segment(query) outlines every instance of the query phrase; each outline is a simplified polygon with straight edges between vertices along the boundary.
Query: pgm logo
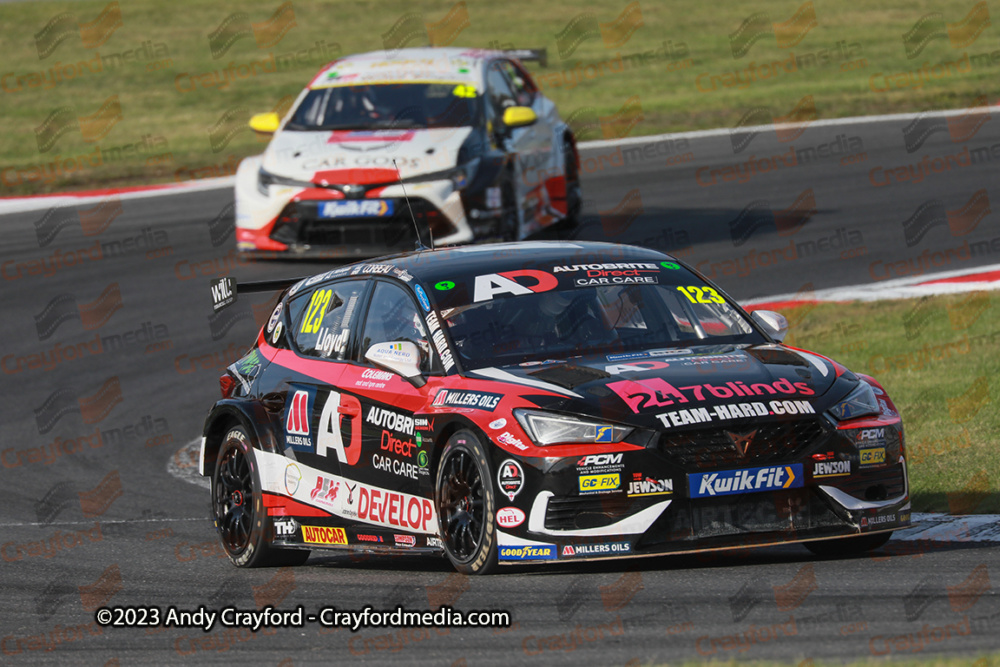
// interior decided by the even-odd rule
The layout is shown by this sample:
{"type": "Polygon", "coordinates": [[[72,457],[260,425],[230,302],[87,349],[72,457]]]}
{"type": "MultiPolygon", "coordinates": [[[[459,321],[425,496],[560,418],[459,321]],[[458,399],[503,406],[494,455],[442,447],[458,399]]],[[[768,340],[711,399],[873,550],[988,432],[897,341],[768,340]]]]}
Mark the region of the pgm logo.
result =
{"type": "Polygon", "coordinates": [[[974,5],[968,13],[961,21],[954,23],[946,23],[942,13],[934,12],[926,14],[919,19],[908,32],[902,35],[902,39],[908,60],[919,56],[929,43],[936,39],[947,39],[953,49],[962,49],[972,44],[991,23],[987,3],[983,1],[974,5]]]}
{"type": "Polygon", "coordinates": [[[688,475],[691,497],[696,498],[798,488],[803,486],[803,467],[801,463],[784,466],[768,466],[737,470],[708,473],[696,473],[688,475]]]}
{"type": "Polygon", "coordinates": [[[861,442],[873,440],[883,440],[885,437],[885,428],[866,429],[862,429],[858,434],[858,441],[861,442]]]}
{"type": "MultiPolygon", "coordinates": [[[[300,390],[295,393],[291,402],[286,420],[286,433],[290,435],[310,436],[309,425],[309,392],[300,390]]],[[[289,438],[290,443],[293,439],[289,438]]]]}
{"type": "Polygon", "coordinates": [[[615,20],[607,23],[598,22],[596,14],[592,12],[584,12],[574,16],[555,37],[560,58],[568,59],[585,40],[600,35],[605,49],[617,48],[623,45],[629,40],[636,30],[644,25],[640,4],[637,0],[627,5],[615,20]]]}
{"type": "Polygon", "coordinates": [[[58,45],[75,35],[79,36],[84,47],[90,49],[94,49],[104,44],[118,28],[123,25],[122,15],[119,3],[115,1],[107,4],[97,17],[93,21],[79,22],[71,12],[64,12],[54,17],[38,32],[34,36],[37,51],[40,59],[45,59],[54,52],[58,45]]]}
{"type": "Polygon", "coordinates": [[[729,35],[731,50],[734,60],[744,57],[756,42],[768,35],[774,35],[778,48],[790,48],[800,43],[812,28],[817,25],[815,9],[812,0],[802,4],[786,22],[773,23],[768,13],[760,12],[747,16],[737,30],[729,35]]]}
{"type": "Polygon", "coordinates": [[[760,228],[774,228],[779,236],[785,237],[795,235],[818,211],[813,189],[809,188],[803,191],[796,199],[789,208],[781,210],[773,210],[766,200],[757,200],[747,205],[736,218],[729,223],[731,239],[734,247],[742,246],[760,228]]]}
{"type": "Polygon", "coordinates": [[[615,454],[587,455],[576,462],[577,467],[583,467],[604,465],[619,464],[622,462],[623,457],[623,453],[619,453],[615,454]]]}
{"type": "Polygon", "coordinates": [[[286,2],[279,6],[268,20],[260,23],[251,23],[246,12],[235,12],[226,17],[215,30],[207,36],[213,59],[217,60],[223,57],[239,39],[252,36],[258,49],[268,48],[280,42],[290,29],[297,25],[292,2],[286,2]]]}
{"type": "Polygon", "coordinates": [[[939,226],[947,226],[952,237],[962,237],[974,231],[982,219],[991,213],[990,204],[987,191],[983,189],[975,192],[965,205],[956,210],[946,210],[945,205],[939,200],[930,200],[921,204],[912,215],[901,223],[907,247],[912,247],[920,243],[930,230],[939,226]]]}
{"type": "Polygon", "coordinates": [[[49,151],[60,137],[72,130],[79,130],[85,143],[94,143],[105,137],[117,123],[123,119],[121,106],[118,95],[109,96],[97,111],[87,116],[78,116],[74,107],[66,106],[57,108],[35,129],[36,141],[40,154],[49,151]]]}
{"type": "Polygon", "coordinates": [[[474,293],[474,303],[490,300],[499,295],[524,295],[549,291],[558,287],[558,280],[551,274],[542,270],[523,269],[496,274],[476,275],[474,293]],[[523,282],[517,282],[518,277],[523,282]]]}
{"type": "Polygon", "coordinates": [[[542,545],[533,546],[499,546],[499,560],[533,560],[552,559],[556,558],[556,545],[542,545]]]}
{"type": "Polygon", "coordinates": [[[800,99],[790,113],[784,116],[775,116],[770,107],[762,106],[755,107],[745,112],[730,131],[730,139],[734,154],[740,153],[748,147],[755,137],[761,133],[762,126],[772,126],[778,141],[785,143],[793,141],[803,133],[810,123],[819,118],[812,95],[806,95],[800,99]],[[791,125],[793,127],[773,127],[791,125]]]}

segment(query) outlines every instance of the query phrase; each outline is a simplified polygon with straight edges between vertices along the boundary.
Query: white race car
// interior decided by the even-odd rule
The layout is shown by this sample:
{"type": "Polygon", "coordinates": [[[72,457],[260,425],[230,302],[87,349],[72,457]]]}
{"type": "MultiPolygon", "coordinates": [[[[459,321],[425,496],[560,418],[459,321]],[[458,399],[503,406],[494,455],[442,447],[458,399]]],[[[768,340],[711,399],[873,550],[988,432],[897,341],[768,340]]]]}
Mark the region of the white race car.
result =
{"type": "MultiPolygon", "coordinates": [[[[574,223],[581,207],[579,160],[572,131],[560,118],[553,102],[544,96],[513,52],[455,48],[422,48],[362,54],[339,59],[323,67],[298,97],[283,120],[275,113],[255,115],[250,124],[255,131],[274,135],[263,154],[245,159],[237,170],[235,192],[237,249],[245,253],[355,258],[413,249],[417,240],[438,245],[467,243],[487,238],[519,239],[563,219],[574,223]]],[[[522,51],[521,58],[539,57],[539,52],[522,51]]]]}

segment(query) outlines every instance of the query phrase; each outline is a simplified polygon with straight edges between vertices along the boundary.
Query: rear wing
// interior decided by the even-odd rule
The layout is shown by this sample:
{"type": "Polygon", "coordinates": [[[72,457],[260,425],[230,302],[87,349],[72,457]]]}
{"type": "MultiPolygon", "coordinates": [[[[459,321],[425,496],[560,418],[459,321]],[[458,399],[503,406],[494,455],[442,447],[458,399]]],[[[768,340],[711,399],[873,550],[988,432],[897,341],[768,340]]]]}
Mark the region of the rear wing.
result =
{"type": "Polygon", "coordinates": [[[210,289],[213,308],[213,312],[218,312],[236,302],[239,293],[269,292],[279,291],[291,286],[303,279],[302,277],[275,280],[257,281],[251,281],[239,283],[232,276],[210,280],[210,289]]]}
{"type": "Polygon", "coordinates": [[[548,60],[546,47],[539,49],[500,49],[504,54],[517,59],[523,62],[531,61],[539,63],[541,67],[547,67],[548,60]]]}

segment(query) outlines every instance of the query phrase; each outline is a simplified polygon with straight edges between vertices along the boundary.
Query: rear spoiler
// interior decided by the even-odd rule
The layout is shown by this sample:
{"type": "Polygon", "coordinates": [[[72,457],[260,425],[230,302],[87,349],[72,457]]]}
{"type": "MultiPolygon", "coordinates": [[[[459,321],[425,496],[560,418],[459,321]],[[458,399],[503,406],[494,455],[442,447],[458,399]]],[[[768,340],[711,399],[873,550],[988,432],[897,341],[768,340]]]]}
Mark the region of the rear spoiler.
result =
{"type": "Polygon", "coordinates": [[[210,280],[210,284],[213,312],[217,312],[235,303],[239,293],[271,292],[283,290],[300,281],[303,277],[274,280],[258,281],[252,281],[237,283],[236,279],[231,277],[210,280]]]}
{"type": "Polygon", "coordinates": [[[541,67],[547,67],[548,60],[546,47],[539,49],[501,49],[502,52],[521,61],[531,61],[538,62],[541,67]]]}

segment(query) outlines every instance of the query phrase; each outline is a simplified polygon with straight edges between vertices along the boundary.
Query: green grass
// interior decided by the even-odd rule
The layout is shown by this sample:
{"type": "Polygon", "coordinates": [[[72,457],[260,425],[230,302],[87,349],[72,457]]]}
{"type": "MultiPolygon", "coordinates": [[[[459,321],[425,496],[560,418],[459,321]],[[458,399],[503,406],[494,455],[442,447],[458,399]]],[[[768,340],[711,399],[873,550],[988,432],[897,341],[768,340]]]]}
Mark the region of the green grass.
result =
{"type": "MultiPolygon", "coordinates": [[[[90,49],[74,34],[41,59],[34,38],[52,19],[69,10],[77,23],[93,22],[107,2],[15,3],[1,5],[4,90],[0,90],[5,130],[0,137],[0,168],[24,168],[102,151],[102,164],[23,183],[8,169],[3,172],[0,196],[73,188],[169,181],[231,173],[240,158],[260,151],[263,144],[246,128],[223,147],[210,145],[209,132],[227,111],[239,118],[288,103],[323,64],[336,55],[386,48],[382,38],[402,16],[419,8],[425,25],[442,21],[455,4],[449,0],[414,3],[409,0],[292,3],[295,24],[278,43],[259,49],[252,34],[239,38],[219,60],[212,57],[208,37],[232,12],[244,12],[249,23],[266,24],[281,3],[212,2],[208,3],[121,0],[122,25],[102,45],[90,49]],[[70,131],[41,153],[34,131],[58,108],[72,106],[75,117],[91,115],[112,95],[119,95],[123,119],[95,143],[85,143],[79,131],[70,131]],[[203,74],[302,51],[300,60],[265,74],[238,79],[226,85],[183,92],[187,74],[203,74]],[[101,69],[55,85],[12,92],[18,76],[96,57],[111,58],[101,69]],[[146,135],[158,146],[138,155],[112,160],[108,149],[141,142],[146,135]],[[114,55],[145,45],[160,53],[113,65],[114,55]]],[[[998,28],[990,25],[971,44],[955,49],[947,39],[932,39],[918,57],[908,59],[901,37],[928,12],[940,12],[947,23],[960,23],[975,5],[971,0],[927,2],[892,0],[873,4],[813,2],[817,22],[796,45],[780,49],[775,36],[765,34],[743,57],[734,59],[729,38],[752,13],[767,12],[768,24],[788,21],[803,3],[796,1],[755,0],[748,3],[638,2],[643,24],[620,46],[595,34],[562,60],[556,38],[580,12],[593,11],[597,21],[611,24],[628,3],[599,5],[561,0],[546,2],[468,0],[468,26],[451,35],[456,46],[547,47],[550,61],[545,70],[532,66],[566,118],[577,112],[575,127],[583,139],[610,137],[627,130],[630,136],[733,125],[752,107],[768,107],[763,117],[786,116],[810,95],[818,118],[971,106],[990,92],[1000,65],[980,64],[919,87],[875,93],[869,84],[871,75],[896,73],[994,51],[998,28]],[[712,76],[788,58],[794,53],[804,65],[747,86],[703,92],[712,76]],[[805,65],[809,57],[835,48],[839,42],[852,48],[857,69],[842,70],[839,55],[826,64],[805,65]],[[619,123],[607,122],[636,95],[642,110],[619,123]],[[579,63],[585,75],[575,86],[561,78],[579,63]],[[658,49],[667,57],[645,61],[633,56],[658,49]]],[[[406,45],[426,45],[426,40],[414,39],[406,45]]]]}
{"type": "Polygon", "coordinates": [[[976,292],[971,294],[930,297],[920,300],[883,301],[863,303],[805,305],[783,311],[792,326],[786,342],[830,356],[857,372],[870,374],[882,383],[904,419],[913,511],[1000,513],[1000,456],[996,453],[1000,435],[1000,411],[997,407],[1000,366],[1000,293],[976,292]]]}

